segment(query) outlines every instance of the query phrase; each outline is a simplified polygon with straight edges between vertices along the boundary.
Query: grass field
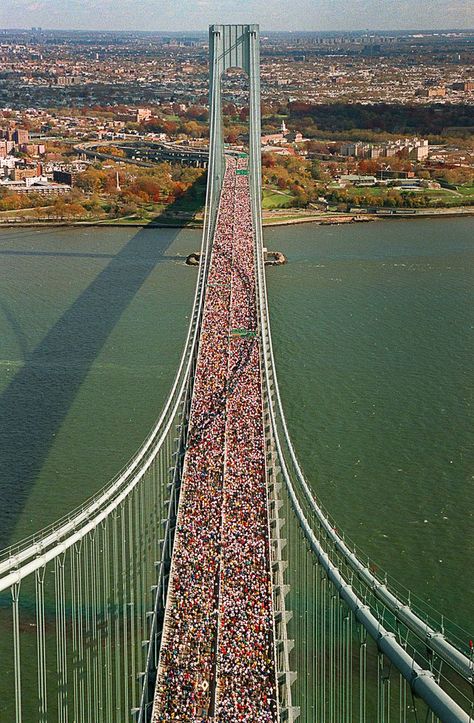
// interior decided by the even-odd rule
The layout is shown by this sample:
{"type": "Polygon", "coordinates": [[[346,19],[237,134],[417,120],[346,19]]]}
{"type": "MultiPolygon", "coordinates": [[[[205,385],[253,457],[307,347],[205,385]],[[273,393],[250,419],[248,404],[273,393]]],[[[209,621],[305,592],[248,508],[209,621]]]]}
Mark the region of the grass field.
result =
{"type": "Polygon", "coordinates": [[[474,185],[463,185],[461,186],[457,186],[457,192],[463,195],[465,198],[469,198],[469,200],[474,200],[474,185]]]}
{"type": "Polygon", "coordinates": [[[262,207],[264,210],[268,210],[288,207],[291,203],[293,199],[293,195],[287,192],[279,191],[272,189],[263,189],[262,207]]]}
{"type": "Polygon", "coordinates": [[[376,197],[382,196],[382,195],[386,194],[386,189],[377,187],[362,187],[358,188],[351,189],[354,195],[368,195],[376,197]]]}

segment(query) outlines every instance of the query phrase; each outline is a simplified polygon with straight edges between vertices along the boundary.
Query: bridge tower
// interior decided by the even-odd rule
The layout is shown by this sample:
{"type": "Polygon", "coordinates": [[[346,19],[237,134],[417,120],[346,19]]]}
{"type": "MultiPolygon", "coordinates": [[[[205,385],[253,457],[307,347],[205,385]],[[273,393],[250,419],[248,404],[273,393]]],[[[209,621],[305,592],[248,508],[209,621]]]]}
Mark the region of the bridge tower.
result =
{"type": "MultiPolygon", "coordinates": [[[[207,207],[217,210],[224,169],[224,149],[222,119],[221,81],[224,73],[231,68],[240,68],[247,74],[249,81],[249,162],[252,208],[256,229],[261,229],[261,125],[260,102],[260,75],[259,26],[255,24],[247,25],[211,25],[209,31],[210,77],[210,146],[209,177],[207,207]]],[[[212,230],[216,217],[210,216],[209,221],[212,230]]]]}

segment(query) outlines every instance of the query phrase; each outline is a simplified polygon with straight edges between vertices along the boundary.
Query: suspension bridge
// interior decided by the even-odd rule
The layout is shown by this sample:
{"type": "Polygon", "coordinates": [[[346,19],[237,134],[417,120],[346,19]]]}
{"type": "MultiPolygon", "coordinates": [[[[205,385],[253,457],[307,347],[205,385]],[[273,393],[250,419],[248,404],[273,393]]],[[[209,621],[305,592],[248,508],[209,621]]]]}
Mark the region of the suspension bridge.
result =
{"type": "Polygon", "coordinates": [[[261,213],[259,30],[257,25],[215,25],[210,28],[210,147],[206,209],[201,254],[191,320],[182,357],[167,402],[153,429],[128,464],[94,497],[55,524],[3,551],[0,556],[1,721],[117,722],[124,721],[302,721],[309,723],[474,721],[474,662],[468,636],[373,566],[343,534],[319,502],[297,459],[285,421],[274,360],[265,277],[261,213]],[[249,153],[223,152],[220,81],[226,69],[242,68],[249,78],[249,153]]]}

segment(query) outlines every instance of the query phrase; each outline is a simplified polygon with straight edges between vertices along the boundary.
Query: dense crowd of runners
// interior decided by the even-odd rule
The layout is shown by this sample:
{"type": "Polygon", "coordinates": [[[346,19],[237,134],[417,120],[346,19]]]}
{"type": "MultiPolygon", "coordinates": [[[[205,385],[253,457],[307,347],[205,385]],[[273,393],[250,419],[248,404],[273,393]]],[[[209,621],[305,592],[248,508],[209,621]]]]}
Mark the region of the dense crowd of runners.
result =
{"type": "Polygon", "coordinates": [[[209,273],[195,380],[169,590],[153,711],[153,721],[198,721],[209,720],[271,723],[277,720],[276,683],[273,617],[261,386],[257,324],[253,232],[246,159],[227,159],[209,273]]]}

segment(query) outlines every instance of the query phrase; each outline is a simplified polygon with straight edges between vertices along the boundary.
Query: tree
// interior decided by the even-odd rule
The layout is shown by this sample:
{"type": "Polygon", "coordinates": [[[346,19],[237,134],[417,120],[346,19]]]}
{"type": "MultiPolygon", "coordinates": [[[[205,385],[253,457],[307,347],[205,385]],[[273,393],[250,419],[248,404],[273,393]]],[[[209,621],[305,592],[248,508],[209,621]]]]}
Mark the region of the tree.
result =
{"type": "Polygon", "coordinates": [[[64,206],[64,213],[65,217],[72,218],[83,216],[85,211],[84,206],[78,203],[69,203],[64,206]]]}
{"type": "Polygon", "coordinates": [[[238,140],[239,136],[238,132],[236,130],[232,129],[228,129],[224,131],[224,139],[226,143],[232,144],[236,144],[238,140]]]}
{"type": "Polygon", "coordinates": [[[52,205],[53,209],[53,214],[58,218],[63,219],[66,214],[66,205],[63,198],[59,196],[55,198],[55,199],[52,205]]]}
{"type": "Polygon", "coordinates": [[[138,207],[135,203],[131,202],[127,203],[124,203],[121,207],[121,213],[125,216],[131,216],[136,215],[138,211],[138,207]]]}
{"type": "Polygon", "coordinates": [[[15,210],[23,208],[25,205],[26,198],[25,198],[20,194],[13,193],[8,191],[0,201],[0,210],[15,210]]]}
{"type": "Polygon", "coordinates": [[[93,196],[88,200],[84,201],[84,206],[88,213],[90,217],[95,217],[103,210],[102,205],[98,196],[93,196]]]}
{"type": "Polygon", "coordinates": [[[229,103],[225,103],[222,108],[223,115],[230,117],[233,117],[237,115],[237,109],[235,104],[230,102],[229,103]]]}
{"type": "Polygon", "coordinates": [[[201,124],[193,120],[184,122],[181,127],[182,131],[188,136],[193,137],[201,137],[203,128],[201,124]]]}
{"type": "Polygon", "coordinates": [[[200,105],[192,105],[187,109],[186,113],[186,117],[191,120],[195,120],[200,121],[203,123],[207,122],[208,118],[208,110],[204,107],[200,105]]]}
{"type": "Polygon", "coordinates": [[[321,165],[319,161],[314,160],[311,164],[310,169],[310,173],[311,177],[315,180],[320,180],[322,179],[321,170],[321,165]]]}
{"type": "Polygon", "coordinates": [[[365,159],[358,162],[358,169],[360,174],[376,175],[380,169],[380,164],[377,160],[365,159]]]}
{"type": "Polygon", "coordinates": [[[76,179],[76,186],[87,193],[98,193],[104,189],[107,179],[107,173],[96,168],[90,168],[86,171],[78,175],[76,179]]]}
{"type": "Polygon", "coordinates": [[[118,157],[125,157],[126,154],[124,150],[116,146],[110,145],[106,145],[97,147],[97,152],[106,155],[110,155],[118,157]]]}

